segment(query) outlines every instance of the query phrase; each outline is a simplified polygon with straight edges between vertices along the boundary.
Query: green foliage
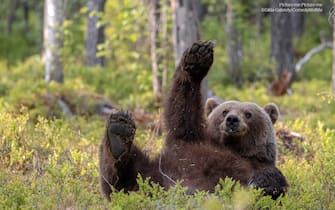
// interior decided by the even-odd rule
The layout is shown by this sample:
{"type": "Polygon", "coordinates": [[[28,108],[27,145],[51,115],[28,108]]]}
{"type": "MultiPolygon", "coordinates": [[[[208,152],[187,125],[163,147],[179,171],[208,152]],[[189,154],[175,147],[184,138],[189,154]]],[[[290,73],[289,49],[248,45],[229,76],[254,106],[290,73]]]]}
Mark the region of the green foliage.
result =
{"type": "MultiPolygon", "coordinates": [[[[331,78],[332,70],[331,72],[332,60],[332,50],[327,48],[325,50],[313,56],[303,67],[300,73],[297,75],[299,80],[300,79],[312,80],[316,78],[319,78],[326,81],[331,82],[331,78]]],[[[311,49],[317,46],[316,44],[315,46],[311,48],[311,49]]]]}
{"type": "MultiPolygon", "coordinates": [[[[280,98],[274,98],[265,95],[266,89],[259,84],[240,90],[230,86],[223,88],[218,85],[213,87],[220,96],[228,99],[251,100],[263,105],[268,102],[275,101],[281,109],[283,116],[277,125],[275,129],[287,129],[300,133],[303,137],[303,141],[295,140],[298,150],[292,151],[286,148],[279,142],[280,158],[281,162],[279,166],[289,181],[290,187],[287,195],[277,201],[273,201],[268,197],[261,196],[261,192],[253,189],[246,189],[229,179],[222,180],[213,193],[198,191],[193,195],[188,195],[186,188],[181,187],[180,183],[166,191],[157,185],[139,177],[139,191],[127,194],[122,191],[111,194],[113,202],[109,205],[100,194],[99,189],[97,164],[98,145],[103,134],[104,126],[104,120],[94,117],[75,117],[68,121],[62,118],[48,120],[41,116],[33,121],[29,120],[35,116],[26,108],[22,108],[13,113],[11,103],[7,99],[12,92],[0,101],[0,120],[3,126],[0,127],[0,146],[1,150],[0,181],[1,186],[0,193],[0,208],[32,209],[47,208],[55,209],[60,208],[85,208],[94,209],[98,208],[127,209],[245,209],[334,209],[334,158],[333,153],[335,134],[335,126],[329,116],[334,116],[334,96],[328,93],[328,83],[316,80],[308,83],[298,83],[293,86],[294,91],[293,95],[280,98]],[[320,104],[315,104],[316,98],[322,99],[320,104]]],[[[153,137],[149,131],[140,127],[135,140],[136,144],[152,153],[156,153],[161,149],[162,138],[153,137]]],[[[90,87],[85,83],[76,81],[72,85],[76,87],[90,87]]],[[[48,89],[62,89],[56,84],[51,84],[48,89]]],[[[17,72],[14,76],[21,75],[17,72]]],[[[18,82],[18,86],[24,85],[18,82]]]]}
{"type": "Polygon", "coordinates": [[[62,50],[62,56],[65,63],[65,65],[69,63],[78,62],[78,60],[84,60],[85,46],[84,48],[85,39],[84,37],[86,28],[84,24],[84,18],[85,18],[84,14],[78,13],[80,14],[76,16],[72,19],[66,20],[65,19],[62,26],[61,27],[62,33],[63,31],[64,42],[62,50]]]}
{"type": "MultiPolygon", "coordinates": [[[[67,122],[63,120],[48,121],[41,116],[33,126],[29,121],[29,116],[23,108],[22,114],[17,115],[1,112],[0,118],[4,126],[1,126],[0,131],[1,164],[0,177],[1,188],[0,193],[1,200],[0,205],[0,209],[9,208],[39,209],[42,208],[64,208],[75,205],[79,208],[85,208],[92,205],[97,200],[101,199],[98,193],[97,170],[97,144],[104,127],[102,123],[98,121],[90,124],[91,128],[96,127],[93,133],[85,131],[81,131],[87,122],[83,122],[82,119],[75,119],[71,122],[67,122]]],[[[101,200],[97,203],[103,203],[101,200]]]]}
{"type": "Polygon", "coordinates": [[[31,44],[25,37],[22,37],[21,32],[13,32],[12,34],[8,35],[4,33],[0,33],[0,58],[8,61],[8,64],[12,64],[16,62],[18,60],[20,60],[29,55],[36,53],[37,51],[36,49],[32,49],[28,46],[31,44]]]}
{"type": "Polygon", "coordinates": [[[42,63],[38,56],[32,56],[24,62],[20,63],[14,67],[8,67],[6,62],[0,62],[0,73],[2,76],[0,79],[0,96],[6,97],[6,101],[10,104],[11,110],[17,112],[23,105],[32,113],[31,119],[36,119],[38,115],[50,117],[59,117],[63,115],[62,111],[57,103],[58,98],[64,100],[75,114],[90,115],[95,114],[100,102],[105,101],[111,101],[114,105],[129,109],[142,108],[151,108],[153,104],[153,97],[151,89],[151,76],[149,72],[145,70],[138,70],[137,65],[133,65],[133,70],[119,70],[112,73],[109,69],[95,68],[89,68],[76,64],[69,64],[64,67],[65,83],[61,84],[54,83],[46,84],[44,80],[44,71],[42,63]],[[29,94],[26,93],[29,89],[29,94]]]}
{"type": "MultiPolygon", "coordinates": [[[[260,0],[251,2],[237,1],[206,0],[205,3],[208,7],[208,14],[202,23],[203,35],[202,39],[212,39],[216,40],[215,54],[215,58],[210,77],[210,82],[214,81],[228,84],[232,83],[228,70],[227,38],[226,17],[225,13],[228,4],[231,4],[235,14],[235,25],[238,32],[238,39],[241,43],[241,52],[242,54],[240,68],[241,74],[239,75],[242,81],[250,82],[267,81],[272,79],[276,76],[274,65],[269,58],[271,46],[269,32],[265,33],[261,33],[260,29],[254,24],[256,13],[259,12],[260,8],[266,6],[267,2],[260,0]]],[[[269,19],[261,18],[261,22],[258,24],[265,25],[268,30],[269,26],[269,19]]]]}
{"type": "MultiPolygon", "coordinates": [[[[335,145],[335,99],[330,87],[331,51],[327,49],[311,58],[298,74],[292,86],[293,94],[278,98],[267,95],[267,87],[273,76],[274,65],[269,61],[270,43],[269,18],[262,14],[261,31],[256,28],[254,21],[257,10],[256,6],[266,6],[267,1],[259,0],[251,2],[239,1],[230,1],[236,11],[236,24],[241,36],[243,56],[241,66],[244,85],[239,89],[233,87],[227,72],[227,59],[225,25],[220,18],[228,1],[206,0],[208,12],[202,24],[202,38],[216,40],[215,57],[214,64],[209,75],[209,86],[220,97],[226,100],[253,101],[261,105],[273,101],[279,106],[282,116],[274,128],[289,130],[301,134],[302,140],[293,137],[293,148],[287,148],[281,139],[278,139],[280,156],[278,165],[289,181],[290,187],[287,195],[274,202],[270,197],[261,197],[261,190],[247,189],[229,179],[221,180],[213,192],[197,191],[191,196],[180,180],[177,185],[166,190],[147,179],[138,178],[139,191],[127,193],[121,191],[112,193],[112,203],[107,203],[99,192],[98,173],[98,150],[105,126],[105,119],[94,114],[100,101],[111,101],[116,105],[124,109],[149,109],[158,117],[160,110],[154,109],[152,88],[146,1],[124,1],[114,0],[106,1],[105,13],[98,14],[103,19],[98,23],[106,26],[106,42],[99,46],[99,56],[107,56],[107,66],[90,68],[83,66],[84,60],[85,21],[86,13],[84,0],[67,1],[66,20],[62,26],[64,37],[63,59],[65,84],[44,83],[44,69],[40,56],[33,55],[40,52],[42,40],[41,35],[40,15],[31,10],[29,18],[29,31],[24,34],[22,22],[16,21],[13,26],[13,32],[0,34],[0,184],[0,209],[182,209],[335,209],[335,173],[333,149],[335,145]],[[63,112],[57,103],[58,98],[66,101],[75,115],[70,119],[65,119],[63,112]]],[[[304,36],[294,39],[296,58],[300,58],[308,51],[320,43],[319,32],[321,27],[326,37],[332,37],[325,16],[306,15],[306,24],[304,36]]],[[[162,147],[164,137],[140,124],[134,142],[152,157],[158,154],[162,147]]],[[[5,20],[9,0],[0,5],[0,19],[5,20]]],[[[162,49],[162,54],[169,53],[167,64],[173,70],[173,60],[171,50],[162,49]]],[[[36,10],[41,12],[43,8],[42,2],[37,2],[36,10]]],[[[171,31],[171,13],[169,9],[168,30],[171,31]]],[[[6,29],[5,21],[0,21],[0,29],[6,29]]],[[[22,18],[22,11],[18,10],[16,15],[18,19],[22,18]]]]}

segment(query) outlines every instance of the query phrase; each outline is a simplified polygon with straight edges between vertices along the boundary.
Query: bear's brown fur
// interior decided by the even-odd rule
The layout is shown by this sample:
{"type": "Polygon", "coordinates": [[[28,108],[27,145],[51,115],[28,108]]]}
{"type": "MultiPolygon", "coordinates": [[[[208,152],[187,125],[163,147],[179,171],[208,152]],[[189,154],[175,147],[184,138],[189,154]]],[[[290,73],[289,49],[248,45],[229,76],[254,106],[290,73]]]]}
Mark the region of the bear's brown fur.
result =
{"type": "Polygon", "coordinates": [[[110,194],[112,191],[112,186],[116,190],[124,189],[126,191],[137,190],[137,184],[136,179],[138,173],[145,177],[151,177],[152,180],[158,183],[162,183],[162,178],[157,169],[158,165],[158,161],[152,161],[141,151],[137,147],[132,145],[133,140],[136,128],[133,120],[129,114],[123,111],[119,111],[111,114],[109,119],[108,119],[104,137],[100,146],[99,154],[100,184],[102,193],[106,196],[107,200],[110,200],[110,194]]]}
{"type": "Polygon", "coordinates": [[[207,132],[209,141],[213,143],[217,148],[221,148],[224,153],[228,149],[238,155],[242,158],[247,160],[252,164],[254,172],[256,175],[250,180],[249,185],[255,185],[263,188],[266,194],[270,194],[274,199],[281,194],[280,192],[270,184],[270,180],[275,181],[280,181],[284,191],[286,190],[287,184],[285,179],[275,167],[277,152],[277,145],[275,137],[275,133],[272,124],[275,124],[279,116],[279,111],[276,105],[272,103],[267,104],[264,108],[259,107],[257,104],[249,102],[229,101],[219,104],[213,99],[208,99],[206,103],[205,110],[207,117],[207,132]],[[261,182],[264,177],[268,180],[266,184],[261,182]]]}
{"type": "Polygon", "coordinates": [[[137,190],[136,176],[139,172],[144,178],[149,177],[154,181],[167,188],[174,184],[176,179],[183,180],[183,185],[188,187],[191,192],[196,189],[213,191],[220,178],[230,177],[241,182],[245,186],[250,185],[264,189],[265,193],[275,198],[284,193],[287,186],[285,178],[273,164],[255,164],[250,158],[241,156],[241,154],[228,147],[219,146],[211,141],[212,134],[207,133],[209,127],[204,117],[204,110],[201,99],[200,87],[202,79],[206,76],[213,61],[213,43],[209,41],[195,43],[185,51],[173,77],[171,89],[165,108],[164,117],[167,133],[164,149],[158,158],[151,161],[132,143],[135,130],[135,126],[130,116],[122,111],[112,114],[106,128],[106,133],[100,148],[100,179],[102,192],[108,199],[113,187],[117,189],[137,190]]]}
{"type": "Polygon", "coordinates": [[[277,121],[279,114],[277,106],[272,103],[268,104],[263,108],[259,107],[257,104],[249,102],[227,101],[221,104],[216,103],[214,99],[208,99],[206,103],[205,110],[207,117],[207,132],[212,142],[219,147],[223,147],[228,148],[237,153],[241,156],[250,160],[264,164],[270,164],[275,165],[277,152],[277,148],[274,129],[272,125],[277,121]]]}

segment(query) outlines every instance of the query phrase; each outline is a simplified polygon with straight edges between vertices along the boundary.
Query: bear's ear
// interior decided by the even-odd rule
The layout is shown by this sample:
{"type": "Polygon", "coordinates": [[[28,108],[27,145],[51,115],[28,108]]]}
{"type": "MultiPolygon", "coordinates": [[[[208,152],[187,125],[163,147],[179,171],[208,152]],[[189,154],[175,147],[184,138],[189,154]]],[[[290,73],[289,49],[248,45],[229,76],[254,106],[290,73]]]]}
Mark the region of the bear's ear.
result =
{"type": "Polygon", "coordinates": [[[209,115],[214,109],[216,107],[219,105],[215,100],[216,99],[210,98],[208,99],[207,100],[205,106],[205,112],[206,116],[210,116],[209,115]]]}
{"type": "Polygon", "coordinates": [[[270,103],[266,105],[265,104],[264,109],[269,116],[272,122],[272,124],[275,124],[277,120],[279,117],[279,110],[276,104],[272,103],[270,103]]]}

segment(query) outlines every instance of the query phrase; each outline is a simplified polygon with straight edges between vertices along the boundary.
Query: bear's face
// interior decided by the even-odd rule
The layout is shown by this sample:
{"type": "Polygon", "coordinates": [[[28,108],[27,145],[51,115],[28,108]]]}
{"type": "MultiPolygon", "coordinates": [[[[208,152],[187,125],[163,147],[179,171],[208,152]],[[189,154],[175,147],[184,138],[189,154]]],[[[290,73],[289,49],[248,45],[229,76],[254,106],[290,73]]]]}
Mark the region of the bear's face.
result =
{"type": "Polygon", "coordinates": [[[260,152],[260,150],[265,150],[261,152],[266,152],[266,146],[272,144],[275,150],[275,136],[273,128],[273,124],[277,121],[279,114],[277,106],[272,103],[266,105],[263,109],[254,103],[248,102],[229,101],[219,104],[214,99],[208,99],[206,103],[205,110],[207,117],[207,127],[208,135],[210,135],[211,139],[220,145],[226,145],[231,146],[240,152],[241,151],[247,155],[252,155],[260,152]]]}

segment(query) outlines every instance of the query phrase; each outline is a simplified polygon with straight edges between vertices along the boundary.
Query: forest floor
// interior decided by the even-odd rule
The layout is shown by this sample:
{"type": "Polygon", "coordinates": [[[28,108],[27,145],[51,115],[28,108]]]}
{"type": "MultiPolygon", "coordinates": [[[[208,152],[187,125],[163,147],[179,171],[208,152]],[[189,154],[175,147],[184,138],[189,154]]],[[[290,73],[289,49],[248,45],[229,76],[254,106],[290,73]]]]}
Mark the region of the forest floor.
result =
{"type": "Polygon", "coordinates": [[[275,126],[278,136],[279,151],[278,166],[287,178],[290,185],[287,195],[275,201],[261,195],[259,191],[241,188],[228,179],[221,181],[214,193],[199,191],[192,195],[186,195],[186,189],[178,185],[167,191],[156,185],[150,186],[147,180],[138,179],[140,186],[139,191],[126,194],[122,191],[112,193],[112,203],[108,204],[100,194],[98,178],[98,148],[104,133],[106,117],[96,112],[103,105],[127,108],[136,113],[138,126],[135,143],[153,156],[160,151],[164,137],[156,130],[162,110],[149,108],[145,112],[143,107],[150,107],[148,103],[149,93],[132,94],[130,86],[118,91],[126,78],[109,78],[104,75],[99,77],[92,72],[75,70],[68,74],[63,85],[52,83],[48,85],[44,82],[41,68],[33,57],[19,66],[8,71],[5,64],[1,64],[0,93],[0,148],[1,152],[0,163],[0,209],[106,209],[110,207],[114,209],[248,209],[252,208],[289,209],[335,209],[335,157],[334,153],[335,141],[335,100],[330,88],[330,81],[318,79],[302,80],[294,82],[292,87],[293,93],[282,97],[272,97],[267,94],[267,87],[260,83],[246,84],[240,89],[218,83],[212,84],[212,88],[219,97],[229,100],[254,101],[262,106],[269,102],[275,102],[280,109],[281,117],[275,126]],[[65,116],[56,99],[65,100],[73,112],[71,118],[65,116]],[[107,98],[114,98],[113,103],[107,98]],[[112,85],[109,81],[115,81],[112,85]]]}

